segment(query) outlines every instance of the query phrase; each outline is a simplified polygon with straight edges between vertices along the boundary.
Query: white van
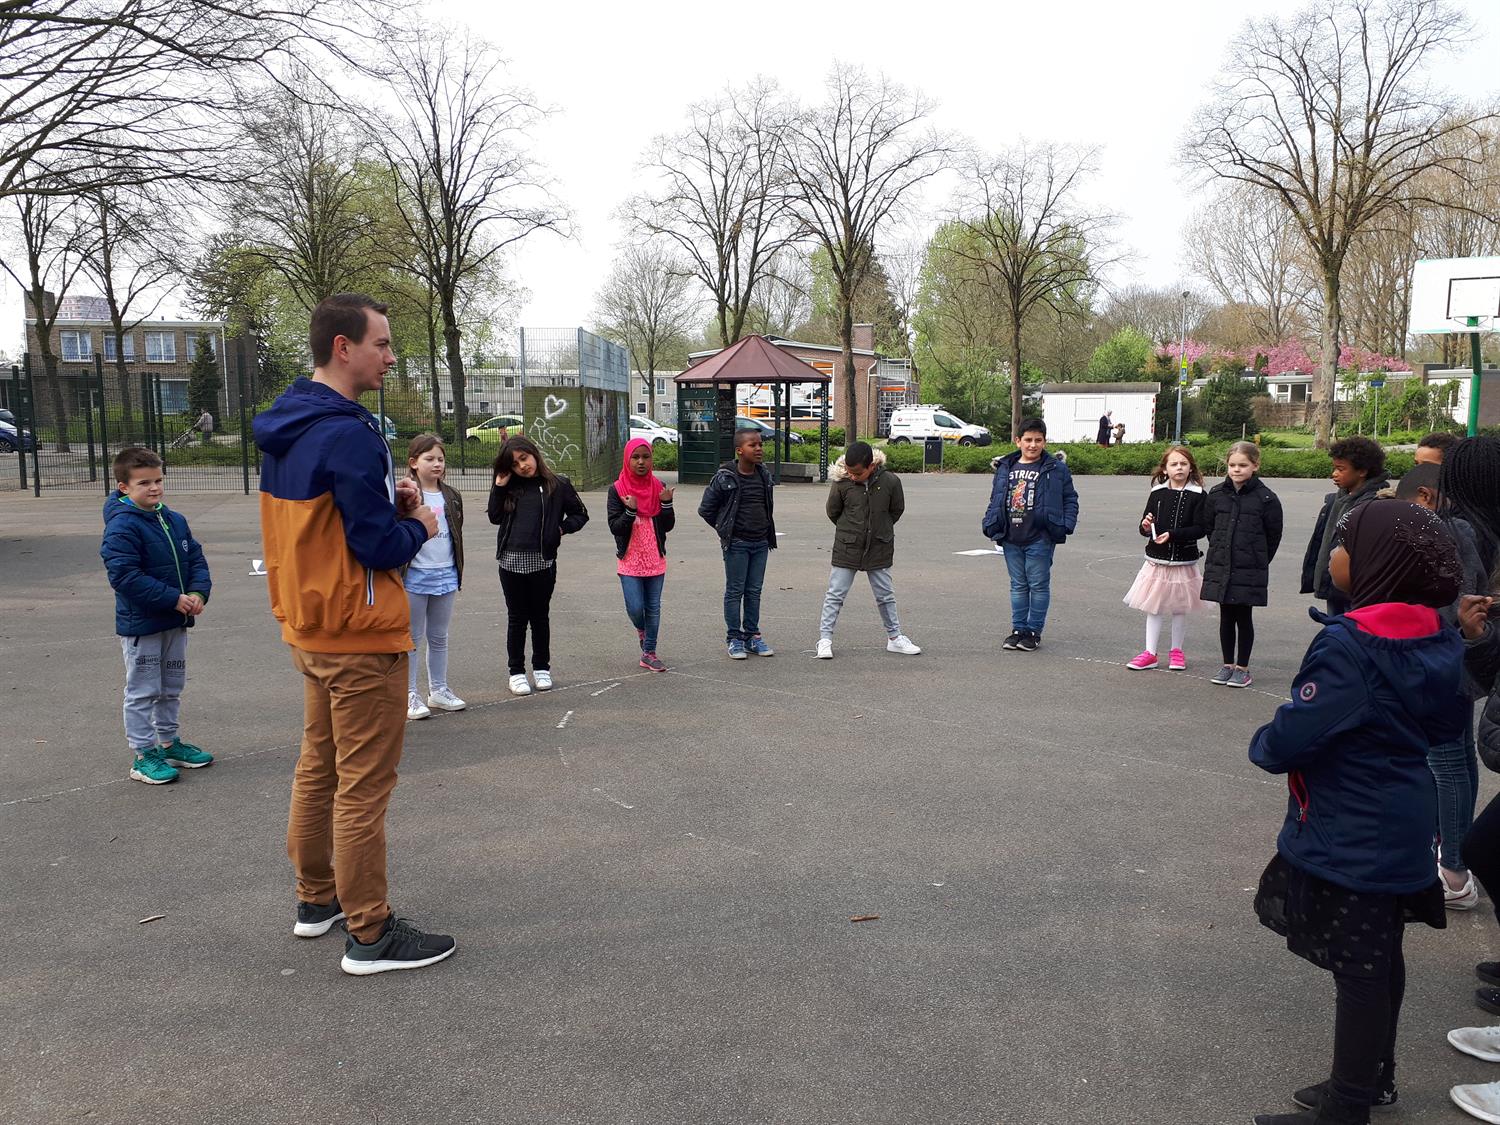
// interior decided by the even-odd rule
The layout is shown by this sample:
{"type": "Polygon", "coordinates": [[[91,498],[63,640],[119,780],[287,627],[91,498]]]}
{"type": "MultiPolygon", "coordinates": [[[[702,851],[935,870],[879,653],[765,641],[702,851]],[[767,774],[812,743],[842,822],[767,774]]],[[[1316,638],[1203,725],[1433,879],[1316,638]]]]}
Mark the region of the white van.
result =
{"type": "Polygon", "coordinates": [[[889,443],[904,444],[934,436],[953,441],[962,446],[986,446],[992,443],[993,437],[986,428],[966,423],[939,404],[921,404],[899,408],[891,414],[889,426],[889,443]]]}

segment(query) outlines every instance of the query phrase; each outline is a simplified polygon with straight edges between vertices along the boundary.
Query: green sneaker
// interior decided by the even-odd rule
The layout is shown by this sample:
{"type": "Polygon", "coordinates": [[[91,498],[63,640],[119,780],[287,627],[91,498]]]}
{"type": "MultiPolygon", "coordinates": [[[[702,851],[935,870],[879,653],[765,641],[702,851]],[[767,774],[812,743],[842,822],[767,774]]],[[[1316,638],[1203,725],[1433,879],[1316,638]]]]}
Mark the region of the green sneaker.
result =
{"type": "Polygon", "coordinates": [[[195,769],[210,765],[215,761],[212,755],[191,744],[187,744],[179,738],[174,738],[172,743],[161,750],[162,757],[171,765],[184,768],[195,769]]]}
{"type": "Polygon", "coordinates": [[[179,775],[178,770],[167,763],[160,748],[153,747],[137,755],[129,774],[131,778],[148,784],[159,785],[176,781],[179,775]]]}

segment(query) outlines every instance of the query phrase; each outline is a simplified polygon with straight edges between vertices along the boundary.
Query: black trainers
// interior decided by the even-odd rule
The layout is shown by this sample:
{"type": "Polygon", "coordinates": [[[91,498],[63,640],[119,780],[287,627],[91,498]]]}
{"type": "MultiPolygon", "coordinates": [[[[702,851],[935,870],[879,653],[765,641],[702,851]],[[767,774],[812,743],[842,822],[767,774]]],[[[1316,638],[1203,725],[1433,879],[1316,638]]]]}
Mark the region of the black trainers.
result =
{"type": "Polygon", "coordinates": [[[1016,648],[1022,651],[1033,652],[1039,648],[1041,639],[1039,634],[1029,631],[1022,634],[1016,648]]]}
{"type": "Polygon", "coordinates": [[[1021,648],[1021,643],[1024,634],[1020,631],[1014,631],[1006,638],[1002,644],[1002,649],[1007,650],[1017,650],[1021,648]]]}
{"type": "Polygon", "coordinates": [[[1500,1015],[1500,988],[1488,987],[1475,990],[1476,1005],[1490,1014],[1500,1015]]]}
{"type": "MultiPolygon", "coordinates": [[[[1393,1068],[1382,1062],[1378,1072],[1375,1098],[1371,1104],[1379,1108],[1394,1105],[1399,1097],[1394,1082],[1393,1068]]],[[[1317,1084],[1297,1090],[1292,1096],[1293,1103],[1304,1109],[1318,1110],[1330,1086],[1331,1080],[1325,1080],[1317,1084]]]]}
{"type": "Polygon", "coordinates": [[[1478,963],[1475,968],[1476,977],[1487,984],[1500,986],[1500,962],[1489,961],[1478,963]]]}
{"type": "Polygon", "coordinates": [[[444,960],[454,952],[456,945],[452,936],[423,933],[407,920],[390,915],[379,939],[369,944],[358,942],[351,933],[346,940],[346,950],[341,962],[342,971],[352,975],[370,975],[391,971],[423,967],[444,960]]]}
{"type": "Polygon", "coordinates": [[[294,935],[301,938],[315,938],[326,934],[337,922],[345,917],[336,897],[330,904],[324,905],[302,902],[298,902],[294,935]]]}

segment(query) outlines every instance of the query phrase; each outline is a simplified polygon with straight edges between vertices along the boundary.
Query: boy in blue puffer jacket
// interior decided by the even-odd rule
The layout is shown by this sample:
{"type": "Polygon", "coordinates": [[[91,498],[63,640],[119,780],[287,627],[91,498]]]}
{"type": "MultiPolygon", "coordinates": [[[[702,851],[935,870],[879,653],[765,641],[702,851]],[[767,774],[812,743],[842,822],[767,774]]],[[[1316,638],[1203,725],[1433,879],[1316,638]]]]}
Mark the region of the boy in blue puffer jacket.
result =
{"type": "Polygon", "coordinates": [[[1254,906],[1262,923],[1285,938],[1288,949],[1333,975],[1337,994],[1331,1077],[1292,1094],[1302,1113],[1256,1115],[1255,1125],[1368,1125],[1370,1106],[1395,1102],[1394,1059],[1397,1024],[1406,982],[1401,938],[1407,922],[1445,927],[1445,906],[1433,848],[1438,802],[1428,759],[1430,747],[1462,737],[1464,644],[1457,631],[1438,616],[1458,596],[1464,571],[1452,535],[1438,516],[1406,501],[1376,499],[1351,511],[1328,561],[1332,582],[1349,599],[1350,611],[1336,616],[1310,612],[1324,626],[1309,648],[1291,688],[1291,698],[1251,740],[1250,760],[1269,772],[1288,775],[1289,801],[1275,856],[1262,874],[1254,906]]]}
{"type": "Polygon", "coordinates": [[[134,756],[130,777],[148,784],[165,784],[178,779],[178,767],[198,768],[212,764],[212,756],[178,736],[180,697],[186,678],[187,631],[204,608],[211,590],[211,579],[201,546],[193,537],[185,519],[160,502],[164,491],[162,459],[150,448],[126,447],[114,458],[113,471],[120,490],[106,500],[103,513],[105,526],[101,552],[116,599],[116,628],[125,661],[124,720],[126,735],[134,756]]]}

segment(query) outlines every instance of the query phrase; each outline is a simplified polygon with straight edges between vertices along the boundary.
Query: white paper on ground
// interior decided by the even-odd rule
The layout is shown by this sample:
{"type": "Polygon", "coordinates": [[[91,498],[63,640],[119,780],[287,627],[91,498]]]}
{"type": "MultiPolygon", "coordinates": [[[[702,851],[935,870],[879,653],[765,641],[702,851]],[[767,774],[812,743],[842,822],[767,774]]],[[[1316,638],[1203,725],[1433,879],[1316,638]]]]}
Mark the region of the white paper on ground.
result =
{"type": "Polygon", "coordinates": [[[251,568],[249,572],[250,576],[265,576],[269,573],[264,569],[264,560],[252,558],[251,561],[251,568]]]}

